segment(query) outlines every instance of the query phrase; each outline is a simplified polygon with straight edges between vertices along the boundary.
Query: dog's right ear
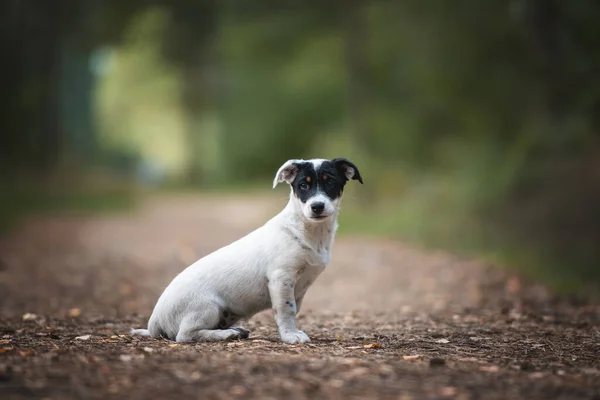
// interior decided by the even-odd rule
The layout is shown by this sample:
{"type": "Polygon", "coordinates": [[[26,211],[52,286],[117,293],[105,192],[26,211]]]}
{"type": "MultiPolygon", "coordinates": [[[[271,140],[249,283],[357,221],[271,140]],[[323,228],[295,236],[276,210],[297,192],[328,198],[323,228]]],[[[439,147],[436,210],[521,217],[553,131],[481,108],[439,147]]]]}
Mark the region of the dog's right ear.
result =
{"type": "Polygon", "coordinates": [[[280,167],[275,176],[273,183],[273,188],[277,187],[277,183],[284,182],[291,184],[295,178],[297,173],[298,173],[299,169],[298,163],[302,162],[302,160],[292,159],[286,162],[280,167]]]}

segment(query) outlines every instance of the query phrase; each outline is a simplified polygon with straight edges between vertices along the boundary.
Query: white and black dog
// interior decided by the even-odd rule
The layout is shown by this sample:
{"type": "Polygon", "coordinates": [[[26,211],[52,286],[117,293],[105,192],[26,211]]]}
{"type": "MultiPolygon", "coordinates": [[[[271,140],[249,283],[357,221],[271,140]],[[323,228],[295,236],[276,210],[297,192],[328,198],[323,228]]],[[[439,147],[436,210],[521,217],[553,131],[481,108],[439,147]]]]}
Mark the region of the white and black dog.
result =
{"type": "Polygon", "coordinates": [[[241,319],[246,319],[272,306],[281,341],[292,344],[310,342],[309,336],[296,328],[296,315],[299,311],[306,291],[329,262],[331,249],[337,227],[337,218],[345,184],[352,179],[362,182],[358,168],[347,159],[337,158],[332,160],[317,159],[309,160],[289,160],[280,167],[273,182],[273,188],[281,181],[291,185],[290,199],[286,207],[266,224],[242,238],[200,259],[176,276],[160,297],[149,320],[148,329],[131,330],[131,334],[167,338],[178,342],[201,341],[216,341],[247,338],[250,331],[233,325],[241,319]]]}

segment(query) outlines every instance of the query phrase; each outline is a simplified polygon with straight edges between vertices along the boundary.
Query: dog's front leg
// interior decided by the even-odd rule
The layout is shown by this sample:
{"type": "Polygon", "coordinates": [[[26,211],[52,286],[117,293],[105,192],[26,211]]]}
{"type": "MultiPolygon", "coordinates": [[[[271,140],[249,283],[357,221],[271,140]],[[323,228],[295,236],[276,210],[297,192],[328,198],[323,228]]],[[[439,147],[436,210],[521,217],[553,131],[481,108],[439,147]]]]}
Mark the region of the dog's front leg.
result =
{"type": "Polygon", "coordinates": [[[295,281],[286,271],[276,271],[271,277],[269,281],[269,290],[274,316],[279,332],[282,341],[290,344],[305,343],[311,342],[309,338],[304,332],[297,329],[296,324],[296,317],[297,309],[294,295],[295,281]]]}

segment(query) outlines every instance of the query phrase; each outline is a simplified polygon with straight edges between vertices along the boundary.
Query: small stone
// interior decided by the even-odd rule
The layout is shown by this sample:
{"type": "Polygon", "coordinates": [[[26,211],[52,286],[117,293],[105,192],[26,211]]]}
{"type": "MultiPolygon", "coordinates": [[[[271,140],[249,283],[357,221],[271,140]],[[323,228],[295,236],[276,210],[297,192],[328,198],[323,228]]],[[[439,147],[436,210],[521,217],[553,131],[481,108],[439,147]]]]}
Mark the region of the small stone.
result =
{"type": "Polygon", "coordinates": [[[35,320],[39,317],[35,314],[33,313],[25,313],[24,315],[23,313],[22,320],[25,321],[30,321],[35,320]]]}
{"type": "Polygon", "coordinates": [[[80,316],[81,314],[81,310],[78,308],[73,308],[69,310],[68,311],[68,316],[72,318],[76,318],[80,316]]]}
{"type": "Polygon", "coordinates": [[[492,373],[496,373],[500,371],[500,369],[498,366],[494,365],[486,365],[480,367],[479,370],[486,372],[492,373]]]}

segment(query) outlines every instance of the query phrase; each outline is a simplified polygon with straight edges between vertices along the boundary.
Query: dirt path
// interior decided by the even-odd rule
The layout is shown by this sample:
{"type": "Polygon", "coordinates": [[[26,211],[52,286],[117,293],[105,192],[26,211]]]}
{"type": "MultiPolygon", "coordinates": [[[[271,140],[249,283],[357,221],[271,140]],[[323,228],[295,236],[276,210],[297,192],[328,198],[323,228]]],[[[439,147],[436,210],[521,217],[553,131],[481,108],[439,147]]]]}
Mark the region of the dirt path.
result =
{"type": "Polygon", "coordinates": [[[262,313],[245,324],[252,332],[249,340],[229,343],[183,345],[125,335],[131,326],[144,326],[158,295],[175,274],[197,258],[245,234],[275,213],[286,202],[284,198],[231,197],[187,197],[155,198],[134,214],[93,217],[58,217],[32,221],[0,242],[0,399],[40,398],[47,399],[148,399],[303,398],[484,399],[600,399],[600,308],[592,305],[576,305],[551,297],[543,287],[530,284],[479,263],[445,254],[427,253],[395,241],[345,237],[337,238],[331,265],[307,294],[298,325],[314,340],[311,345],[295,346],[279,344],[270,313],[262,313]]]}

